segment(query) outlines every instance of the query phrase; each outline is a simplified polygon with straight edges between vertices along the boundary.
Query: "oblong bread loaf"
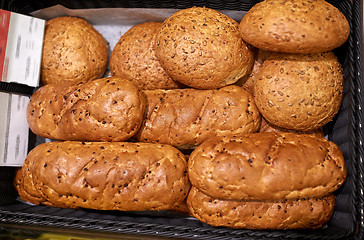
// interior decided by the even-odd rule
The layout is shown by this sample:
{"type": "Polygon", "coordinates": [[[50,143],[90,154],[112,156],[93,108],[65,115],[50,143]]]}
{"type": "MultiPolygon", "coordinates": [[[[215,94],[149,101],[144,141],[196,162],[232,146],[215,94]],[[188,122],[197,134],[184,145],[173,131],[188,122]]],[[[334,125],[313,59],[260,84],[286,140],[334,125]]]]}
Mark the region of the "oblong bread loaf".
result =
{"type": "Polygon", "coordinates": [[[138,90],[136,86],[129,81],[114,77],[110,77],[83,82],[76,84],[52,84],[44,86],[37,90],[32,96],[27,109],[27,119],[30,129],[37,135],[46,138],[61,140],[100,141],[123,141],[128,139],[138,131],[144,117],[146,101],[145,96],[138,90]]]}
{"type": "Polygon", "coordinates": [[[199,144],[208,138],[228,133],[254,132],[259,129],[261,117],[251,94],[241,87],[232,85],[216,90],[179,89],[167,90],[154,90],[144,91],[147,97],[148,107],[146,118],[141,127],[139,132],[135,136],[138,141],[145,142],[156,142],[180,147],[183,146],[194,146],[199,144]]]}
{"type": "Polygon", "coordinates": [[[280,229],[316,229],[321,227],[330,220],[333,214],[335,203],[335,194],[318,198],[312,198],[296,200],[256,201],[236,201],[222,200],[209,197],[194,187],[192,187],[187,198],[187,204],[192,215],[203,222],[216,227],[226,227],[238,229],[242,228],[247,229],[254,229],[258,230],[265,229],[273,230],[280,229]]]}
{"type": "Polygon", "coordinates": [[[336,144],[321,137],[305,134],[267,132],[265,133],[242,134],[235,136],[228,136],[220,138],[213,138],[204,142],[191,153],[188,163],[189,176],[191,184],[203,192],[215,198],[236,200],[240,201],[245,199],[260,200],[295,199],[324,196],[332,193],[344,183],[347,173],[345,162],[342,153],[336,144]]]}
{"type": "Polygon", "coordinates": [[[176,205],[181,205],[186,197],[190,186],[187,175],[187,164],[184,155],[176,149],[168,145],[144,143],[116,142],[85,142],[67,141],[65,142],[52,142],[39,145],[28,154],[23,166],[16,174],[15,185],[21,199],[28,202],[66,208],[87,208],[103,210],[118,210],[129,211],[174,209],[176,205]]]}

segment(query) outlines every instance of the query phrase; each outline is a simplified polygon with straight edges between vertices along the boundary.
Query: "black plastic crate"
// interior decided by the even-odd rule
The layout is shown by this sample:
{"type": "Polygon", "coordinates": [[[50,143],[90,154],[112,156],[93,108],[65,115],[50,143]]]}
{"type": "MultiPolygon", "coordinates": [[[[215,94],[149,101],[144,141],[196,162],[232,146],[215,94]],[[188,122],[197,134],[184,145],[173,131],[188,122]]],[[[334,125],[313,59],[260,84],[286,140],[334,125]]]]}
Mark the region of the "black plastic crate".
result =
{"type": "MultiPolygon", "coordinates": [[[[334,214],[330,222],[320,229],[316,230],[255,231],[251,230],[236,230],[220,227],[212,227],[193,218],[166,211],[156,212],[135,212],[101,211],[86,209],[63,209],[44,206],[34,206],[17,201],[17,194],[12,184],[14,173],[14,168],[0,168],[0,224],[15,224],[19,226],[43,226],[85,230],[103,232],[143,235],[151,235],[157,237],[164,237],[188,239],[326,239],[364,239],[364,214],[363,179],[364,167],[363,163],[364,151],[362,144],[363,140],[363,94],[364,90],[363,79],[363,59],[362,38],[363,30],[360,0],[330,0],[329,2],[338,8],[347,18],[351,26],[351,33],[348,40],[345,44],[334,51],[343,67],[345,80],[343,105],[333,122],[324,127],[329,139],[337,144],[342,149],[348,168],[348,177],[343,187],[336,192],[337,198],[334,214]]],[[[162,8],[181,9],[196,6],[203,6],[219,10],[236,10],[247,11],[255,4],[260,1],[249,0],[215,1],[203,0],[197,1],[169,0],[155,1],[139,0],[129,1],[103,0],[84,1],[78,0],[50,1],[0,0],[0,8],[24,14],[28,14],[36,10],[60,4],[71,9],[100,8],[162,8]]],[[[13,88],[12,91],[24,93],[19,88],[13,88]]]]}

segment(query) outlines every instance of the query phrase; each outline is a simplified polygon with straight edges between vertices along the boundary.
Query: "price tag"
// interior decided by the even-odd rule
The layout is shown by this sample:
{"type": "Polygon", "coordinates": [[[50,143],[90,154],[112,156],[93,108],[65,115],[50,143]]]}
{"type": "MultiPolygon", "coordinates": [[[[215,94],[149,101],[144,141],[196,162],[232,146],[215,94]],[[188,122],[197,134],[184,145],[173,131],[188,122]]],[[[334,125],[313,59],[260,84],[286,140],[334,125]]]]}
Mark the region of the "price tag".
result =
{"type": "Polygon", "coordinates": [[[2,106],[0,109],[0,122],[2,123],[0,127],[0,166],[22,166],[25,159],[27,155],[28,148],[29,126],[26,119],[26,112],[27,106],[30,100],[28,96],[0,92],[0,101],[2,106]]]}
{"type": "Polygon", "coordinates": [[[13,82],[27,85],[33,87],[39,86],[40,67],[44,33],[45,20],[40,19],[3,10],[0,9],[0,81],[9,82],[13,82]]]}

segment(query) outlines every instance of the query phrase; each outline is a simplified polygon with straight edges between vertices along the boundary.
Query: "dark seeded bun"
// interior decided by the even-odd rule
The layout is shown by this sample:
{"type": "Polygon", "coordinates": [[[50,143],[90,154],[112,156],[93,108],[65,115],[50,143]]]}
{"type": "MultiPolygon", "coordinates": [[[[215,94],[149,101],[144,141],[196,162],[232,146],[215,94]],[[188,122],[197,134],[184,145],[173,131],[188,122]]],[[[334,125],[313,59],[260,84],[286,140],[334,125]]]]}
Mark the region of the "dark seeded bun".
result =
{"type": "Polygon", "coordinates": [[[57,17],[46,22],[41,67],[41,80],[43,84],[62,84],[66,82],[77,83],[75,82],[99,78],[103,76],[106,70],[108,61],[108,44],[102,35],[90,24],[84,19],[73,17],[57,17]]]}
{"type": "Polygon", "coordinates": [[[275,0],[266,0],[257,4],[249,10],[240,23],[239,29],[244,40],[249,43],[258,48],[271,51],[276,51],[292,53],[313,53],[330,51],[342,45],[348,38],[350,31],[350,27],[348,22],[344,15],[335,7],[323,0],[291,0],[287,1],[275,0]]]}
{"type": "Polygon", "coordinates": [[[174,14],[165,20],[160,30],[157,34],[155,48],[156,55],[162,66],[165,70],[173,79],[191,87],[201,89],[213,89],[225,86],[234,83],[249,72],[253,64],[254,56],[252,51],[242,40],[238,30],[239,24],[229,17],[217,11],[207,8],[194,7],[178,11],[174,14]]]}
{"type": "Polygon", "coordinates": [[[139,89],[146,89],[150,90],[157,89],[173,89],[181,87],[182,84],[174,81],[164,70],[156,58],[153,48],[155,37],[157,32],[163,23],[157,22],[148,22],[136,25],[127,31],[119,40],[112,52],[110,60],[110,65],[111,75],[123,78],[133,82],[139,89]]]}
{"type": "Polygon", "coordinates": [[[343,75],[341,66],[336,57],[331,51],[326,53],[308,54],[288,54],[280,53],[272,54],[262,65],[256,78],[256,82],[254,90],[256,103],[263,117],[270,123],[279,127],[301,131],[309,131],[317,129],[330,122],[337,113],[341,105],[343,94],[343,75]]]}

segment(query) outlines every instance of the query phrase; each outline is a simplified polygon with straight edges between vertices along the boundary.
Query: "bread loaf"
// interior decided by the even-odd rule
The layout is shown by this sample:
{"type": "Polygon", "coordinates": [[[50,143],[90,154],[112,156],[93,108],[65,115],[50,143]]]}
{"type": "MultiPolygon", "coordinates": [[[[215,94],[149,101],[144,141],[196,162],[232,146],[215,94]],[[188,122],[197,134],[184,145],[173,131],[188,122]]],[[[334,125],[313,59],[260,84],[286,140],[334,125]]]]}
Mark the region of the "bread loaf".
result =
{"type": "Polygon", "coordinates": [[[242,38],[247,42],[258,48],[271,51],[294,53],[314,53],[330,51],[342,45],[348,38],[350,31],[350,27],[348,22],[344,15],[334,6],[323,0],[291,0],[287,1],[273,0],[265,0],[255,5],[245,14],[240,23],[239,28],[242,38]]]}
{"type": "Polygon", "coordinates": [[[260,112],[268,122],[279,127],[301,131],[309,131],[317,129],[330,122],[339,110],[343,96],[343,88],[344,80],[341,66],[336,57],[331,51],[326,53],[308,54],[288,54],[280,53],[272,54],[264,62],[257,75],[254,91],[255,100],[260,112]]]}
{"type": "Polygon", "coordinates": [[[27,108],[27,119],[30,129],[37,135],[46,138],[62,140],[101,141],[123,141],[128,139],[137,132],[143,120],[146,102],[145,96],[131,82],[118,78],[113,77],[93,80],[76,84],[52,84],[43,86],[34,93],[27,108]]]}
{"type": "Polygon", "coordinates": [[[312,198],[296,200],[256,201],[235,201],[223,200],[212,198],[193,187],[192,187],[188,196],[187,201],[188,206],[192,215],[201,221],[210,225],[220,227],[222,226],[232,228],[257,229],[268,229],[272,230],[283,229],[314,229],[319,228],[329,221],[333,214],[335,203],[335,197],[333,194],[318,198],[312,198]]]}
{"type": "Polygon", "coordinates": [[[162,143],[185,148],[191,147],[199,144],[208,138],[228,133],[254,132],[259,129],[261,116],[255,105],[253,98],[249,93],[238,86],[231,85],[217,90],[176,89],[172,90],[154,90],[144,91],[147,97],[148,105],[147,116],[135,138],[139,141],[146,142],[162,143]]]}
{"type": "Polygon", "coordinates": [[[156,57],[153,49],[155,37],[162,24],[161,22],[146,22],[134,26],[121,36],[118,42],[112,52],[110,60],[110,70],[112,76],[120,77],[131,81],[140,89],[173,89],[182,87],[182,84],[176,82],[169,76],[167,74],[162,67],[156,57]]]}
{"type": "Polygon", "coordinates": [[[182,153],[173,147],[166,145],[143,143],[117,142],[85,142],[68,141],[64,142],[52,142],[39,145],[28,154],[23,166],[16,174],[15,185],[21,199],[28,202],[66,208],[87,208],[105,210],[137,211],[142,210],[165,210],[173,208],[183,202],[189,190],[189,184],[186,169],[187,165],[186,160],[182,153]]]}
{"type": "Polygon", "coordinates": [[[204,142],[191,153],[188,164],[189,177],[192,185],[204,193],[214,198],[234,200],[238,201],[245,200],[263,200],[298,199],[328,195],[336,190],[344,183],[347,173],[345,162],[342,153],[336,144],[321,137],[305,134],[269,132],[265,133],[255,133],[225,136],[220,138],[212,138],[204,142]]]}
{"type": "Polygon", "coordinates": [[[266,119],[262,118],[260,128],[258,132],[289,132],[299,134],[310,134],[314,135],[318,137],[324,137],[324,133],[322,129],[318,129],[310,131],[305,132],[303,131],[298,131],[287,129],[286,129],[273,125],[265,120],[266,119]]]}
{"type": "Polygon", "coordinates": [[[43,84],[63,84],[69,82],[75,83],[79,81],[85,81],[91,79],[101,78],[104,74],[106,70],[108,62],[108,54],[109,48],[107,43],[103,36],[89,23],[83,19],[75,17],[57,17],[46,22],[43,45],[41,69],[41,80],[43,84]]]}
{"type": "Polygon", "coordinates": [[[242,77],[250,72],[254,59],[253,53],[250,47],[243,42],[238,30],[239,25],[236,21],[225,15],[213,9],[196,7],[181,10],[168,17],[164,22],[156,37],[155,48],[155,53],[160,63],[167,73],[173,79],[193,88],[202,89],[214,89],[235,83],[242,77]]]}

